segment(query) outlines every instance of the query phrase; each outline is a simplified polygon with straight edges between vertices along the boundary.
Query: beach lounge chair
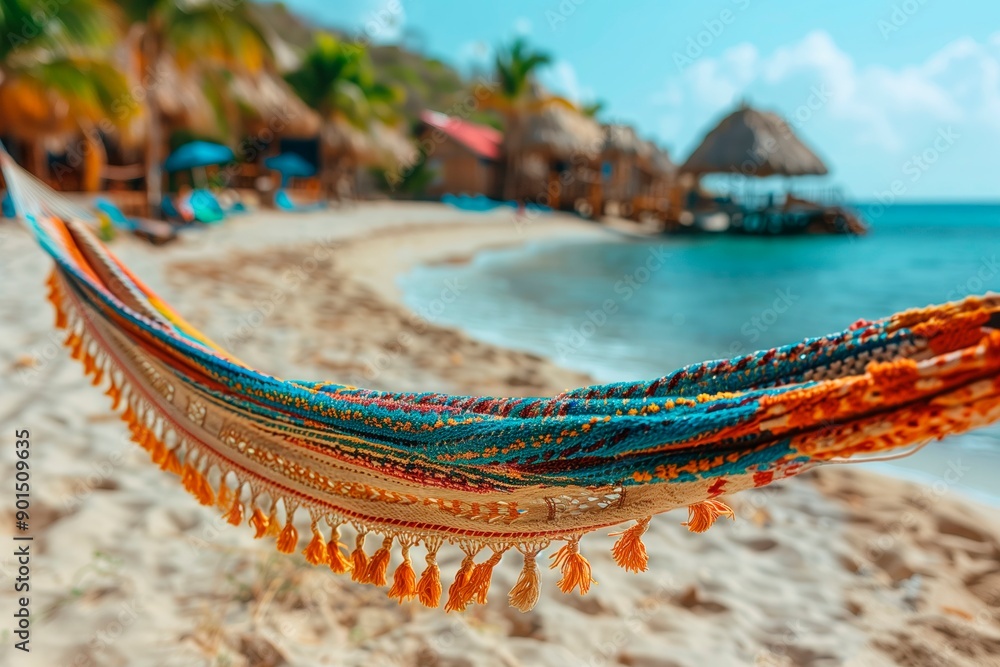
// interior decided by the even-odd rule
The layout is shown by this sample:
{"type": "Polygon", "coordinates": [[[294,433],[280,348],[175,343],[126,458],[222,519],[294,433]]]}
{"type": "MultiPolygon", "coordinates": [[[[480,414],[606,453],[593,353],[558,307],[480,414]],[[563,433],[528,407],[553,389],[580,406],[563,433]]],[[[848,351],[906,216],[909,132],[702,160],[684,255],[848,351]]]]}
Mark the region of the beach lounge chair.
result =
{"type": "Polygon", "coordinates": [[[141,218],[131,218],[127,216],[110,200],[103,198],[98,198],[95,202],[95,207],[100,215],[105,216],[114,228],[130,232],[156,245],[162,244],[175,239],[177,235],[176,230],[170,223],[161,221],[141,218]]]}
{"type": "Polygon", "coordinates": [[[225,218],[226,214],[224,209],[215,197],[210,191],[203,189],[199,189],[191,192],[188,196],[185,203],[193,215],[193,219],[206,224],[212,224],[220,222],[225,218]]]}
{"type": "Polygon", "coordinates": [[[193,221],[193,217],[190,215],[186,215],[181,212],[170,196],[165,195],[161,202],[161,210],[165,217],[176,222],[189,223],[193,221]]]}
{"type": "Polygon", "coordinates": [[[316,202],[309,204],[298,204],[292,201],[288,193],[284,188],[280,188],[275,192],[274,201],[276,207],[282,210],[292,212],[307,212],[319,210],[326,207],[324,202],[316,202]]]}

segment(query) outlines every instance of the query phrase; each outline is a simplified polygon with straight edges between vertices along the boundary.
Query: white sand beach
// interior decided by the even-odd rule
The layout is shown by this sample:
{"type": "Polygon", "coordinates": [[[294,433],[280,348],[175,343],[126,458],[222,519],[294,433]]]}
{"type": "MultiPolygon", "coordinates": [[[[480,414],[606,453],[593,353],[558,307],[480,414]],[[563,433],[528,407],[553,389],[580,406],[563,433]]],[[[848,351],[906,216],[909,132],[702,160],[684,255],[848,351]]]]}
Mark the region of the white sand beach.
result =
{"type": "MultiPolygon", "coordinates": [[[[30,430],[32,475],[32,651],[26,657],[12,648],[13,577],[11,484],[5,481],[2,524],[0,664],[55,666],[198,666],[259,667],[331,665],[441,667],[568,665],[678,666],[1000,665],[1000,518],[997,511],[960,498],[945,484],[926,487],[873,474],[862,466],[830,467],[731,498],[738,520],[720,523],[703,536],[686,532],[681,511],[657,516],[645,537],[651,570],[638,576],[618,569],[610,555],[613,538],[590,536],[581,543],[598,583],[586,597],[558,592],[555,572],[543,571],[542,599],[525,615],[507,606],[506,593],[517,577],[519,559],[505,559],[497,569],[489,602],[460,615],[389,600],[383,590],[308,565],[301,555],[281,556],[270,541],[254,541],[248,527],[234,528],[186,494],[177,479],[153,466],[59,342],[43,286],[50,264],[23,229],[0,222],[0,368],[1,479],[13,479],[15,429],[30,430]]],[[[436,204],[374,203],[306,215],[259,212],[185,235],[174,244],[157,248],[124,236],[111,245],[125,262],[192,323],[249,364],[279,376],[331,380],[385,389],[541,396],[590,382],[586,376],[530,354],[497,348],[434,323],[435,303],[418,314],[403,307],[395,277],[419,262],[461,261],[480,249],[569,236],[598,238],[612,232],[567,216],[551,215],[520,224],[508,213],[470,214],[436,204]]],[[[446,582],[459,565],[460,551],[444,548],[439,562],[446,582]]]]}

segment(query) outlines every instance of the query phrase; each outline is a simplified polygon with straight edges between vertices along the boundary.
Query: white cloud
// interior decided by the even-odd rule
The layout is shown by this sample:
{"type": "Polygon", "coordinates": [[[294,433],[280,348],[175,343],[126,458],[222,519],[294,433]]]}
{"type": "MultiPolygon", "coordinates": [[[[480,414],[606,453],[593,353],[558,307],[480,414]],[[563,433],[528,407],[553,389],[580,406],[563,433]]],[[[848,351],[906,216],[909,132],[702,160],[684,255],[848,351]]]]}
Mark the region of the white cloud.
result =
{"type": "Polygon", "coordinates": [[[895,68],[876,65],[858,66],[849,54],[840,49],[829,34],[823,31],[815,31],[763,57],[751,44],[741,44],[730,48],[717,57],[701,57],[671,80],[652,100],[655,104],[696,106],[717,113],[733,105],[751,89],[757,94],[755,101],[766,105],[768,101],[759,94],[770,91],[775,99],[788,100],[788,86],[802,91],[802,104],[817,87],[829,93],[820,111],[837,120],[854,124],[859,142],[888,150],[899,150],[905,145],[904,134],[915,125],[959,123],[972,119],[1000,126],[1000,33],[996,33],[983,45],[968,36],[949,43],[918,64],[895,68]]]}
{"type": "Polygon", "coordinates": [[[365,4],[365,8],[362,20],[363,29],[372,41],[376,43],[395,43],[401,39],[406,25],[406,12],[401,0],[368,0],[365,4]]]}
{"type": "Polygon", "coordinates": [[[494,54],[492,47],[484,41],[471,41],[462,45],[459,50],[459,60],[462,67],[468,71],[484,71],[491,67],[494,54]]]}
{"type": "Polygon", "coordinates": [[[522,16],[515,21],[514,26],[515,35],[523,36],[527,36],[533,31],[533,23],[529,18],[522,16]]]}
{"type": "Polygon", "coordinates": [[[581,86],[575,68],[567,61],[557,60],[550,66],[540,70],[539,77],[542,84],[550,90],[563,96],[576,103],[593,101],[594,91],[590,87],[581,86]]]}

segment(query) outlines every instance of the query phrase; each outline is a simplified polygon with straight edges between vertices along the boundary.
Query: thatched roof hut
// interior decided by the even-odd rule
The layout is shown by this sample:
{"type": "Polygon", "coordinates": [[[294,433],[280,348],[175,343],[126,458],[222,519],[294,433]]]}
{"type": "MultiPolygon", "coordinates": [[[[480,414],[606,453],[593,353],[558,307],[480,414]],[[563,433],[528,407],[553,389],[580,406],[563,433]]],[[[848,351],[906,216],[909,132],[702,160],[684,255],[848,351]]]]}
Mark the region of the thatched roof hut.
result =
{"type": "Polygon", "coordinates": [[[605,139],[603,151],[606,155],[623,156],[631,156],[645,161],[651,157],[653,148],[652,144],[640,138],[633,127],[627,125],[613,124],[604,127],[605,139]]]}
{"type": "Polygon", "coordinates": [[[9,133],[32,140],[38,140],[55,135],[67,135],[76,131],[78,127],[69,113],[69,104],[53,91],[41,89],[32,81],[9,76],[0,80],[0,125],[9,133]]]}
{"type": "Polygon", "coordinates": [[[775,113],[756,110],[742,104],[738,109],[722,120],[705,138],[681,167],[682,172],[698,175],[713,173],[739,173],[749,176],[765,177],[772,176],[826,175],[828,171],[821,159],[797,137],[787,122],[775,113]]]}
{"type": "Polygon", "coordinates": [[[650,155],[649,160],[651,170],[656,177],[667,178],[675,176],[678,170],[678,166],[673,161],[670,157],[668,151],[655,144],[650,143],[650,155]]]}
{"type": "Polygon", "coordinates": [[[322,124],[319,114],[308,106],[290,87],[282,78],[273,72],[262,71],[254,74],[234,74],[229,87],[229,92],[240,107],[245,132],[256,133],[266,130],[285,136],[302,137],[317,136],[322,124]]]}
{"type": "Polygon", "coordinates": [[[335,119],[323,125],[321,135],[324,150],[355,165],[367,165],[388,168],[398,167],[404,169],[414,164],[420,156],[412,142],[400,129],[375,122],[370,127],[362,129],[342,119],[335,119]]]}
{"type": "Polygon", "coordinates": [[[577,111],[558,104],[553,104],[528,115],[524,120],[519,149],[525,153],[534,152],[544,153],[559,159],[567,159],[575,155],[584,155],[596,159],[604,146],[604,132],[600,125],[591,118],[577,111]]]}

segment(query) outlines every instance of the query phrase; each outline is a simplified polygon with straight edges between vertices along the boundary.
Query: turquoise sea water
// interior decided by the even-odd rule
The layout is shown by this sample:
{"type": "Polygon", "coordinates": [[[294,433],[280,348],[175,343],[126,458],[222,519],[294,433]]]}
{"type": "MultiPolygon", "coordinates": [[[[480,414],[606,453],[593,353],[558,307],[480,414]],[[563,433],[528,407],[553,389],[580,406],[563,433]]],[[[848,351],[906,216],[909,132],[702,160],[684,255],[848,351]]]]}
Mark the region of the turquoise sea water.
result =
{"type": "MultiPolygon", "coordinates": [[[[858,207],[873,227],[866,237],[667,237],[650,241],[565,241],[482,253],[467,264],[420,267],[400,279],[408,305],[438,323],[454,326],[484,340],[548,356],[564,365],[587,371],[602,381],[656,377],[688,363],[737,355],[843,329],[859,318],[878,318],[901,310],[1000,289],[1000,205],[898,205],[858,207]],[[437,300],[447,280],[459,287],[459,297],[442,307],[437,300]]],[[[928,448],[901,466],[939,477],[949,463],[963,469],[958,485],[995,493],[1000,487],[1000,428],[994,427],[950,441],[946,447],[928,448]]]]}

